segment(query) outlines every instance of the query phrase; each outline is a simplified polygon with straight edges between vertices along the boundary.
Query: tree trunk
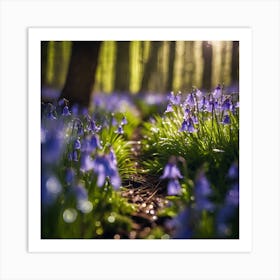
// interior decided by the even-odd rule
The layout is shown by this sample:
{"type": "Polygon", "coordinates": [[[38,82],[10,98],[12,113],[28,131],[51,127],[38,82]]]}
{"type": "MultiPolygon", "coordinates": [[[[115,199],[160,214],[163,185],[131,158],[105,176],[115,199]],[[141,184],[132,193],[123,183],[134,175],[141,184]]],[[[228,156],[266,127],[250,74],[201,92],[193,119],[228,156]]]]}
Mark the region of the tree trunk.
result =
{"type": "Polygon", "coordinates": [[[168,69],[168,74],[167,87],[167,91],[172,91],[173,89],[173,84],[174,70],[175,54],[176,42],[174,41],[170,41],[169,44],[169,52],[168,69]]]}
{"type": "Polygon", "coordinates": [[[207,42],[208,41],[203,41],[202,45],[203,59],[204,63],[203,72],[202,85],[203,89],[208,90],[212,89],[211,88],[212,74],[212,55],[213,57],[212,45],[207,42]]]}
{"type": "Polygon", "coordinates": [[[156,71],[157,65],[157,61],[158,53],[161,43],[162,42],[156,41],[155,42],[151,42],[150,52],[148,60],[145,66],[144,72],[142,80],[141,87],[140,91],[143,92],[148,91],[149,87],[149,83],[151,79],[152,74],[156,71]]]}
{"type": "Polygon", "coordinates": [[[231,71],[231,83],[233,84],[237,84],[239,80],[239,41],[233,41],[232,44],[232,54],[231,71]]]}
{"type": "Polygon", "coordinates": [[[130,75],[129,66],[130,42],[126,41],[118,42],[120,41],[117,42],[116,57],[115,80],[115,87],[114,85],[115,90],[121,92],[125,92],[129,91],[129,85],[130,79],[129,81],[130,75]]]}
{"type": "Polygon", "coordinates": [[[69,100],[71,105],[76,104],[83,106],[88,107],[90,100],[91,92],[94,84],[99,52],[101,44],[101,41],[74,41],[72,45],[72,52],[67,76],[65,84],[61,94],[60,98],[65,98],[69,100]]]}
{"type": "Polygon", "coordinates": [[[48,49],[48,41],[41,41],[41,88],[47,84],[47,67],[48,49]]]}

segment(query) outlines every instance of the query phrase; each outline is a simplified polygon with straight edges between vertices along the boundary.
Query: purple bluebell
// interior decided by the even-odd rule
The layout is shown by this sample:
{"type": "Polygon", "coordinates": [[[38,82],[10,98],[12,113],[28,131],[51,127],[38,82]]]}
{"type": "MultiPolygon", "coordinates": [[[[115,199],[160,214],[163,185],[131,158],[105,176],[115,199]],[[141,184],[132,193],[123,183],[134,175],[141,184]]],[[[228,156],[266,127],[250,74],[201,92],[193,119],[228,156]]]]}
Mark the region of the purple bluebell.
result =
{"type": "Polygon", "coordinates": [[[231,179],[238,179],[239,177],[239,168],[237,162],[234,162],[230,167],[228,171],[228,177],[231,179]]]}
{"type": "Polygon", "coordinates": [[[121,125],[126,125],[128,122],[125,116],[123,116],[121,123],[121,125]]]}
{"type": "Polygon", "coordinates": [[[69,167],[66,171],[65,179],[67,184],[70,185],[74,183],[75,179],[75,173],[74,169],[70,168],[69,167]]]}
{"type": "Polygon", "coordinates": [[[219,99],[222,95],[222,90],[220,85],[218,85],[215,89],[213,93],[213,97],[216,99],[219,99]]]}
{"type": "Polygon", "coordinates": [[[188,123],[186,119],[184,119],[182,123],[181,127],[178,131],[180,132],[187,131],[188,127],[188,123]]]}
{"type": "Polygon", "coordinates": [[[172,234],[171,233],[172,238],[177,239],[187,239],[191,238],[193,234],[193,230],[192,230],[190,225],[191,223],[191,213],[189,208],[185,207],[177,216],[170,220],[165,223],[166,227],[170,230],[172,234]]]}
{"type": "Polygon", "coordinates": [[[99,186],[100,187],[104,185],[106,177],[108,176],[112,185],[114,189],[118,189],[121,185],[121,180],[118,172],[117,167],[111,160],[109,155],[101,155],[96,157],[94,161],[94,165],[93,169],[94,171],[97,175],[98,176],[97,181],[97,186],[99,186]]]}
{"type": "Polygon", "coordinates": [[[56,126],[51,126],[47,128],[41,128],[41,138],[42,136],[41,143],[41,147],[42,163],[45,164],[52,164],[58,162],[64,150],[65,144],[61,136],[56,130],[56,126]]]}
{"type": "Polygon", "coordinates": [[[178,178],[182,179],[183,177],[180,172],[180,171],[176,165],[175,163],[169,163],[171,162],[167,163],[164,169],[163,174],[160,178],[161,179],[178,179],[178,178]]]}
{"type": "Polygon", "coordinates": [[[167,190],[167,194],[170,195],[176,195],[181,194],[182,189],[180,184],[178,180],[176,179],[170,179],[168,183],[167,190]]]}
{"type": "Polygon", "coordinates": [[[179,91],[177,95],[174,94],[174,92],[172,92],[168,95],[168,99],[171,104],[175,105],[179,105],[181,101],[181,94],[179,91]]]}
{"type": "Polygon", "coordinates": [[[78,162],[79,161],[78,157],[78,153],[77,150],[73,150],[75,151],[70,152],[68,156],[68,158],[71,162],[72,161],[78,162]]]}
{"type": "Polygon", "coordinates": [[[210,184],[204,173],[205,172],[200,172],[195,182],[194,192],[195,196],[195,208],[200,211],[205,210],[210,211],[214,210],[214,204],[209,200],[209,196],[212,194],[212,190],[211,189],[210,184]]]}
{"type": "Polygon", "coordinates": [[[115,133],[120,134],[124,134],[124,131],[122,125],[119,125],[117,131],[116,129],[115,133]]]}
{"type": "Polygon", "coordinates": [[[165,113],[165,114],[170,112],[174,112],[174,110],[172,104],[169,103],[167,106],[167,107],[164,113],[165,113]]]}
{"type": "Polygon", "coordinates": [[[226,111],[230,110],[231,106],[231,102],[229,98],[226,98],[222,104],[221,109],[225,111],[226,111]]]}
{"type": "Polygon", "coordinates": [[[93,133],[96,133],[100,131],[102,127],[101,126],[97,126],[94,120],[92,119],[88,116],[87,117],[87,130],[93,133]]]}
{"type": "Polygon", "coordinates": [[[226,198],[225,200],[226,204],[230,205],[235,206],[237,207],[239,204],[239,184],[234,184],[232,188],[227,192],[226,198]]]}
{"type": "Polygon", "coordinates": [[[102,147],[99,138],[97,134],[91,134],[93,135],[89,135],[83,139],[81,147],[81,151],[86,153],[90,153],[95,150],[98,149],[102,149],[102,147]]]}
{"type": "Polygon", "coordinates": [[[230,116],[229,115],[225,115],[223,118],[222,124],[227,125],[231,123],[230,116]]]}
{"type": "Polygon", "coordinates": [[[118,123],[115,117],[112,117],[112,126],[117,126],[118,124],[118,123]]]}
{"type": "Polygon", "coordinates": [[[74,142],[74,149],[76,150],[80,150],[81,148],[81,143],[78,137],[74,142]]]}
{"type": "Polygon", "coordinates": [[[185,119],[186,118],[190,116],[191,112],[189,107],[188,105],[185,109],[184,114],[185,119]]]}
{"type": "Polygon", "coordinates": [[[189,93],[185,102],[185,104],[189,105],[190,107],[194,107],[195,105],[195,98],[193,93],[190,93],[190,95],[189,93]]]}
{"type": "Polygon", "coordinates": [[[48,111],[47,118],[51,120],[56,120],[57,119],[55,115],[54,116],[54,111],[50,111],[49,113],[48,111]]]}
{"type": "Polygon", "coordinates": [[[208,102],[205,96],[203,96],[199,103],[199,110],[205,111],[206,110],[208,106],[208,102]]]}
{"type": "Polygon", "coordinates": [[[71,114],[69,110],[69,108],[66,104],[66,106],[64,106],[62,113],[63,116],[70,116],[71,114]]]}
{"type": "Polygon", "coordinates": [[[94,161],[89,154],[82,154],[81,159],[81,171],[85,172],[89,171],[93,169],[95,165],[94,166],[94,161]]]}

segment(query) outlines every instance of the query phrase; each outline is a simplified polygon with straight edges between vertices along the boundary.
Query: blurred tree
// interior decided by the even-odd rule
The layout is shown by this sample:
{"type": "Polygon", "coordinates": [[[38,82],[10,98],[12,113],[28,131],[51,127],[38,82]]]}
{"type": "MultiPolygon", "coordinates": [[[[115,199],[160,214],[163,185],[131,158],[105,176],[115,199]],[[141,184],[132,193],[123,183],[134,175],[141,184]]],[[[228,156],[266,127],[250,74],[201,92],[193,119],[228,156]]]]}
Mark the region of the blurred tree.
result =
{"type": "Polygon", "coordinates": [[[221,83],[225,83],[225,79],[226,73],[225,74],[226,68],[226,53],[227,41],[223,41],[222,43],[220,56],[221,58],[220,72],[219,77],[219,82],[221,83]]]}
{"type": "Polygon", "coordinates": [[[62,43],[64,42],[55,42],[54,47],[54,60],[53,58],[54,64],[54,70],[53,81],[52,86],[58,89],[62,87],[63,85],[63,70],[64,66],[63,55],[63,47],[62,43]]]}
{"type": "Polygon", "coordinates": [[[202,46],[202,52],[204,64],[203,70],[202,85],[203,89],[210,90],[212,85],[211,86],[212,74],[212,60],[213,52],[211,43],[210,43],[207,41],[203,41],[202,46]]]}
{"type": "Polygon", "coordinates": [[[239,79],[239,41],[233,41],[232,44],[232,49],[231,66],[231,83],[233,84],[238,83],[239,79]]]}
{"type": "Polygon", "coordinates": [[[72,52],[67,76],[65,84],[61,94],[60,98],[65,98],[69,100],[71,104],[77,104],[88,107],[90,100],[91,91],[92,91],[95,79],[95,74],[97,66],[98,61],[98,57],[101,44],[101,41],[74,41],[72,45],[72,52]]]}
{"type": "Polygon", "coordinates": [[[168,73],[167,86],[166,84],[167,91],[171,91],[173,90],[173,86],[174,70],[175,53],[176,45],[176,41],[170,41],[169,44],[169,50],[168,67],[168,73]]]}
{"type": "Polygon", "coordinates": [[[128,41],[117,41],[116,58],[115,79],[115,85],[114,87],[116,91],[121,91],[125,92],[129,91],[130,75],[129,66],[130,42],[128,41]]]}
{"type": "Polygon", "coordinates": [[[41,88],[45,85],[47,84],[47,68],[48,50],[48,41],[41,41],[41,88]]]}
{"type": "Polygon", "coordinates": [[[158,53],[162,42],[158,41],[153,41],[152,43],[151,41],[149,57],[145,66],[141,85],[140,90],[141,92],[145,92],[149,90],[149,84],[151,80],[153,73],[156,72],[157,68],[158,57],[158,53]]]}

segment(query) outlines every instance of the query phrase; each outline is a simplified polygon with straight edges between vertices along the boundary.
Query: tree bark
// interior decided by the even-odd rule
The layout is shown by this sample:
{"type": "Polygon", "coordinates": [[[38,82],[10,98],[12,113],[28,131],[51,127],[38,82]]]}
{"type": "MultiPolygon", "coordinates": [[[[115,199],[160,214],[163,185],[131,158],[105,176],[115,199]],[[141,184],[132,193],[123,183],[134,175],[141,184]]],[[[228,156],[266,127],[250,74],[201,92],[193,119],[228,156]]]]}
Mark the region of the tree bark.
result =
{"type": "Polygon", "coordinates": [[[41,88],[47,84],[47,67],[48,49],[48,41],[41,41],[41,88]]]}
{"type": "Polygon", "coordinates": [[[116,58],[115,79],[115,90],[121,92],[125,92],[129,91],[130,74],[129,67],[129,60],[130,42],[126,41],[117,41],[116,58]]]}
{"type": "Polygon", "coordinates": [[[209,90],[211,89],[212,75],[212,55],[213,57],[212,45],[207,42],[208,41],[203,41],[202,46],[203,58],[204,64],[203,71],[202,86],[205,90],[209,90]]]}
{"type": "Polygon", "coordinates": [[[231,83],[234,84],[238,83],[239,79],[239,41],[233,41],[232,44],[232,54],[231,71],[231,83]]]}
{"type": "Polygon", "coordinates": [[[148,91],[149,87],[149,83],[152,75],[156,70],[157,66],[157,61],[158,53],[161,43],[162,42],[156,41],[155,42],[151,42],[151,45],[149,57],[147,62],[145,66],[144,72],[142,80],[141,87],[140,91],[143,92],[148,91]]]}
{"type": "Polygon", "coordinates": [[[91,92],[94,85],[95,79],[95,75],[98,62],[98,58],[101,42],[99,41],[74,41],[72,45],[72,52],[67,76],[65,84],[61,94],[60,98],[65,98],[70,101],[70,104],[77,104],[83,106],[88,107],[90,100],[91,92]]]}
{"type": "Polygon", "coordinates": [[[168,74],[167,87],[166,85],[167,91],[171,91],[173,90],[173,86],[174,70],[175,54],[176,42],[174,41],[170,41],[169,44],[169,52],[168,69],[168,74]]]}

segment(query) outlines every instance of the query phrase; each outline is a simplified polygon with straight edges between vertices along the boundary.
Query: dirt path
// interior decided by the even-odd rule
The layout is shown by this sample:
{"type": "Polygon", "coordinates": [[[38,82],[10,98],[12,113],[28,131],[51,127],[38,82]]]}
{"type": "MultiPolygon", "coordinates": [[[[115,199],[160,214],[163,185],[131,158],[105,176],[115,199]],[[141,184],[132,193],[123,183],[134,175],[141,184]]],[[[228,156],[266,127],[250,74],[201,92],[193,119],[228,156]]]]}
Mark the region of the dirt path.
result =
{"type": "Polygon", "coordinates": [[[133,156],[136,163],[137,161],[136,174],[130,177],[125,186],[125,190],[122,191],[122,196],[126,198],[129,203],[135,204],[137,211],[132,215],[133,223],[133,230],[129,233],[129,238],[144,238],[148,236],[152,230],[154,228],[162,224],[163,226],[164,220],[157,215],[158,211],[166,206],[168,202],[165,198],[164,192],[164,188],[161,184],[161,181],[157,177],[149,175],[143,174],[139,171],[142,169],[141,164],[139,161],[139,156],[141,152],[141,128],[137,128],[133,136],[133,142],[132,146],[133,150],[133,156]]]}

